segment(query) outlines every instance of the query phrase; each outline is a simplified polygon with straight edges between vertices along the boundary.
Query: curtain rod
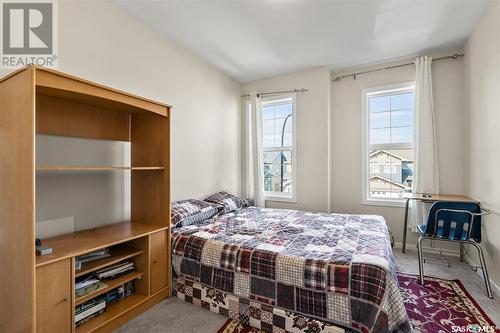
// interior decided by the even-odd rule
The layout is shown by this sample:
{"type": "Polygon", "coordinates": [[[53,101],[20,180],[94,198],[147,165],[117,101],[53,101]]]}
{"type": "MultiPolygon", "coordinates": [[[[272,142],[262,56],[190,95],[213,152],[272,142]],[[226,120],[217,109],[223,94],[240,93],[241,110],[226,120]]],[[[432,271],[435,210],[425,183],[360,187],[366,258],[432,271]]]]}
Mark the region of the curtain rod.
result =
{"type": "MultiPolygon", "coordinates": [[[[331,80],[334,81],[339,81],[346,78],[351,77],[353,77],[355,81],[358,75],[360,75],[375,72],[393,69],[407,66],[414,65],[414,62],[413,62],[406,63],[377,69],[369,70],[346,75],[338,76],[335,78],[331,80]]],[[[449,59],[457,59],[465,56],[463,55],[465,54],[452,54],[454,55],[445,56],[432,59],[432,61],[437,61],[449,59]]]]}
{"type": "MultiPolygon", "coordinates": [[[[257,97],[259,97],[267,95],[274,95],[290,93],[299,93],[310,91],[307,89],[301,88],[303,89],[295,89],[286,91],[268,92],[261,93],[257,93],[257,97]]],[[[240,96],[243,98],[252,96],[249,94],[245,94],[240,96]]]]}

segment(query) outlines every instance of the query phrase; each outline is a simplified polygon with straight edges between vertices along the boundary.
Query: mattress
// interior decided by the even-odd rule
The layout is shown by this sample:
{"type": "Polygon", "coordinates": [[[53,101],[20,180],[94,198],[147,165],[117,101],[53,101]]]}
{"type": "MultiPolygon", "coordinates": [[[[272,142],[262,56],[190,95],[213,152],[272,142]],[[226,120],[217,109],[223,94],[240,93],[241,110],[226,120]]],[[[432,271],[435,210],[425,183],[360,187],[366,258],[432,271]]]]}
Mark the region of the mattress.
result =
{"type": "Polygon", "coordinates": [[[181,278],[247,299],[270,305],[361,332],[411,332],[412,330],[399,290],[388,230],[384,217],[369,215],[323,214],[291,210],[271,209],[248,207],[197,224],[174,229],[172,233],[172,263],[175,273],[181,278]]]}

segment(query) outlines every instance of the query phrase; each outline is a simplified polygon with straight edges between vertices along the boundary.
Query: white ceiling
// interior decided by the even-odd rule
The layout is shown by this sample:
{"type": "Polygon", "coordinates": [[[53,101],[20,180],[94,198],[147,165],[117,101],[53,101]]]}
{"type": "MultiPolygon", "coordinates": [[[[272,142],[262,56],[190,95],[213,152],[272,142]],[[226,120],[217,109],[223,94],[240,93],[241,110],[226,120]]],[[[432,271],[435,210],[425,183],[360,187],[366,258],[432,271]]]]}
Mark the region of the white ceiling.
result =
{"type": "Polygon", "coordinates": [[[181,43],[205,60],[240,82],[244,82],[327,64],[332,70],[362,65],[428,52],[460,48],[491,0],[302,0],[290,1],[284,0],[250,1],[237,0],[157,1],[113,0],[118,6],[164,35],[181,43]]]}

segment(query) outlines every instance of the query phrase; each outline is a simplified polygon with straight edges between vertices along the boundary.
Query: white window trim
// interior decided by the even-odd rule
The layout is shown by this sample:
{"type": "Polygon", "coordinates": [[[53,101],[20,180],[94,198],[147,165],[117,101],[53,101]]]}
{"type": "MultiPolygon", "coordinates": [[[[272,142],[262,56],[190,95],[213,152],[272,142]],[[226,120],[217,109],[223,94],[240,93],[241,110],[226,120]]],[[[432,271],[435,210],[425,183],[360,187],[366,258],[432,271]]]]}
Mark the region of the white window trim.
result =
{"type": "MultiPolygon", "coordinates": [[[[402,92],[415,89],[415,81],[411,81],[397,84],[381,86],[363,89],[361,93],[362,107],[361,106],[362,122],[362,203],[364,205],[398,207],[404,208],[405,204],[405,199],[383,199],[379,198],[375,199],[369,197],[369,175],[368,136],[369,122],[368,99],[372,93],[377,93],[377,96],[383,96],[384,94],[391,95],[398,92],[402,92]]],[[[410,148],[408,144],[394,144],[394,148],[410,148]]],[[[377,145],[373,145],[372,146],[377,147],[377,145]]]]}
{"type": "MultiPolygon", "coordinates": [[[[296,203],[297,191],[297,176],[298,172],[297,153],[297,97],[295,93],[291,94],[282,94],[265,98],[264,97],[262,102],[275,101],[291,98],[292,100],[292,144],[292,185],[292,190],[291,195],[286,194],[279,192],[274,192],[264,191],[265,201],[274,202],[279,202],[296,203]]],[[[291,147],[289,146],[285,146],[284,149],[291,147]]],[[[280,146],[278,150],[283,150],[280,146]]],[[[264,153],[264,147],[263,150],[264,153]]]]}

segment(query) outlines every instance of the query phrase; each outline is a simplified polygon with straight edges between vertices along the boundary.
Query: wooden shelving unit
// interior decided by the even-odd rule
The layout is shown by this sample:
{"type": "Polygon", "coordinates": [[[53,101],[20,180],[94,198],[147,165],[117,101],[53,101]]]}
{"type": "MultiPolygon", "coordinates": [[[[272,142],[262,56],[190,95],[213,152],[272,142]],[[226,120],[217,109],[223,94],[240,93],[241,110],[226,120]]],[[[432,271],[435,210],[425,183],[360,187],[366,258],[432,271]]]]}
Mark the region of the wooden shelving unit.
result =
{"type": "Polygon", "coordinates": [[[94,272],[102,268],[110,266],[130,258],[143,254],[144,252],[143,250],[124,245],[119,245],[111,248],[109,257],[89,262],[83,263],[81,269],[75,270],[75,278],[94,272]]]}
{"type": "Polygon", "coordinates": [[[49,69],[29,66],[0,79],[0,118],[2,136],[6,140],[0,140],[0,151],[2,163],[0,170],[0,222],[0,253],[4,254],[3,268],[0,272],[1,313],[0,330],[8,332],[109,332],[171,294],[170,276],[170,106],[49,69]],[[35,256],[35,208],[37,200],[36,178],[49,171],[55,177],[66,177],[65,173],[117,172],[130,171],[131,195],[131,220],[42,240],[43,244],[52,247],[54,253],[44,256],[35,256]],[[126,166],[86,165],[35,165],[36,152],[35,139],[36,134],[130,142],[131,164],[126,166]],[[75,306],[133,280],[134,288],[132,295],[109,303],[104,314],[75,329],[75,306]],[[114,280],[106,280],[107,288],[76,298],[75,293],[75,281],[97,270],[123,261],[133,261],[137,270],[114,280]],[[110,248],[110,257],[83,264],[81,270],[75,270],[76,257],[104,248],[110,248]]]}
{"type": "Polygon", "coordinates": [[[106,279],[101,282],[105,283],[108,287],[95,291],[96,292],[91,292],[83,296],[79,297],[75,299],[75,306],[83,303],[91,299],[101,295],[107,292],[120,286],[121,285],[133,280],[142,278],[144,274],[143,272],[133,272],[112,280],[106,279]]]}
{"type": "Polygon", "coordinates": [[[154,233],[166,230],[167,228],[163,226],[143,224],[128,221],[126,222],[116,223],[97,228],[54,237],[43,240],[43,244],[52,247],[53,251],[50,255],[36,256],[36,265],[37,267],[52,263],[64,259],[68,259],[74,257],[100,249],[118,244],[154,233]]]}
{"type": "Polygon", "coordinates": [[[76,328],[76,332],[81,333],[94,332],[98,330],[102,327],[111,322],[118,317],[124,313],[131,310],[135,307],[146,301],[148,297],[141,295],[132,295],[118,302],[111,303],[106,309],[105,313],[76,328]]]}

